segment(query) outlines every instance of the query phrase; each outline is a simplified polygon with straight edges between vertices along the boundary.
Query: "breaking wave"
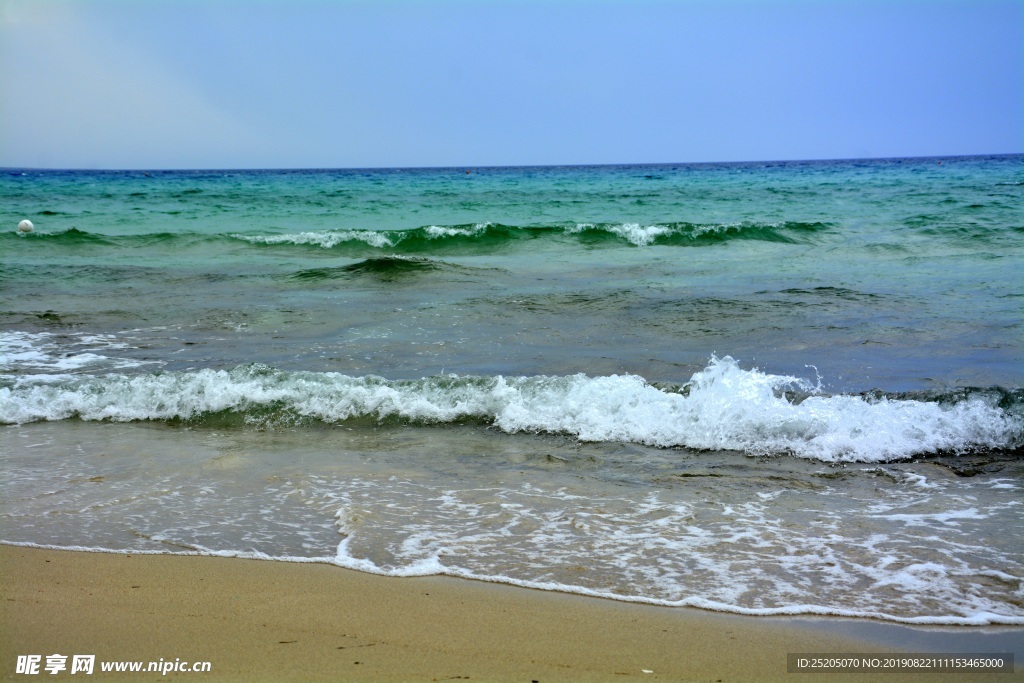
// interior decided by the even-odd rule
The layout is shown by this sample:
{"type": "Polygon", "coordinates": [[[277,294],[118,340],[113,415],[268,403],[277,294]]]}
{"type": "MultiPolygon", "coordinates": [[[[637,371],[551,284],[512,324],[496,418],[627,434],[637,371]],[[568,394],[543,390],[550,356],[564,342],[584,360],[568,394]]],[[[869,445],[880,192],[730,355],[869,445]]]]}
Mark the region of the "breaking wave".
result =
{"type": "Polygon", "coordinates": [[[179,423],[271,427],[289,425],[359,422],[433,424],[485,423],[509,433],[544,432],[570,435],[583,441],[633,442],[657,447],[739,451],[752,455],[792,455],[828,462],[883,462],[936,453],[1022,447],[1024,392],[999,389],[967,390],[939,395],[907,394],[825,395],[805,380],[742,369],[732,357],[715,358],[684,385],[656,386],[635,375],[589,376],[480,377],[438,376],[412,380],[389,380],[374,376],[354,377],[333,373],[279,371],[259,364],[232,369],[101,376],[38,375],[4,380],[0,388],[0,422],[10,424],[69,419],[123,421],[158,420],[179,423]]]}

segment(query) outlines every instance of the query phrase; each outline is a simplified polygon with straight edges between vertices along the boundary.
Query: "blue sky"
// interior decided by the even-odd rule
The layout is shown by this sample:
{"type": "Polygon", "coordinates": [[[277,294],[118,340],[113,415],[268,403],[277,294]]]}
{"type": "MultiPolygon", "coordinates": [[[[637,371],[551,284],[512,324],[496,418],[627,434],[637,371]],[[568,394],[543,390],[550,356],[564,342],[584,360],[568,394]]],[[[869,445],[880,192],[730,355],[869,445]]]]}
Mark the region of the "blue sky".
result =
{"type": "Polygon", "coordinates": [[[617,0],[319,0],[0,0],[0,166],[67,168],[230,168],[448,166],[678,162],[1024,153],[1024,2],[975,0],[681,0],[675,1],[617,0]]]}

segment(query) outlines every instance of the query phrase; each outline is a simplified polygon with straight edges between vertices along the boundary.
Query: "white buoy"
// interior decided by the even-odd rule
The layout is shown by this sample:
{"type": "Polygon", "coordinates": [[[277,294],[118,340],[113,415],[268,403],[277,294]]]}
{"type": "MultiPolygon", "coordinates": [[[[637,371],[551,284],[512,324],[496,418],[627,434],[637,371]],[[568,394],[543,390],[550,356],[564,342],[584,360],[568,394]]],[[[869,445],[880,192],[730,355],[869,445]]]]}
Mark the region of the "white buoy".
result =
{"type": "Polygon", "coordinates": [[[33,223],[29,220],[26,219],[21,221],[18,225],[18,231],[25,233],[31,232],[35,229],[33,223]]]}

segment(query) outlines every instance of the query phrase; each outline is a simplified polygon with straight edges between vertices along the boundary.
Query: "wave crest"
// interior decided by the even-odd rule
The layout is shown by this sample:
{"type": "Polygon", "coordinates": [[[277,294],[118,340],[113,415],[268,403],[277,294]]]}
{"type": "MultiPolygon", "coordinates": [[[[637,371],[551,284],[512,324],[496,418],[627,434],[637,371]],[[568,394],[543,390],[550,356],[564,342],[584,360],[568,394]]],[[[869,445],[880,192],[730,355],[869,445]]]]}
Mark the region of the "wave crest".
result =
{"type": "Polygon", "coordinates": [[[811,235],[828,230],[831,226],[825,223],[791,222],[702,224],[683,222],[643,225],[639,223],[584,223],[530,226],[516,226],[490,222],[464,225],[434,225],[408,230],[375,231],[371,230],[330,230],[279,235],[253,235],[235,234],[230,236],[258,245],[310,245],[327,249],[360,247],[392,250],[399,254],[477,250],[503,247],[519,240],[575,238],[585,244],[629,244],[637,247],[658,246],[701,246],[737,239],[796,243],[804,241],[811,235]]]}
{"type": "Polygon", "coordinates": [[[1024,430],[1018,405],[998,406],[1006,392],[970,392],[959,398],[942,400],[870,395],[824,395],[804,380],[743,369],[730,357],[715,358],[683,386],[655,387],[639,376],[432,377],[415,380],[388,380],[377,377],[352,377],[335,373],[285,372],[259,365],[222,370],[74,378],[37,376],[21,378],[0,388],[0,421],[9,424],[68,419],[125,421],[156,420],[267,426],[314,422],[336,424],[352,420],[428,424],[485,423],[508,432],[548,432],[572,435],[584,441],[612,441],[707,450],[735,450],[754,455],[789,454],[828,462],[900,460],[923,454],[1020,447],[1024,430]]]}

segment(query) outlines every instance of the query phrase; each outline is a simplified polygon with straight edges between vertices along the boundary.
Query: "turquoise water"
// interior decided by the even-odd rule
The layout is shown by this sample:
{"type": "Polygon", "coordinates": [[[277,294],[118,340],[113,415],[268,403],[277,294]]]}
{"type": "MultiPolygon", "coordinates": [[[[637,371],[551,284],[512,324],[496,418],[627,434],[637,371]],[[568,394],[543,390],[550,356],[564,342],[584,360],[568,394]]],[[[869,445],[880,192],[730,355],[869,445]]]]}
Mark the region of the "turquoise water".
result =
{"type": "Polygon", "coordinates": [[[0,178],[2,373],[0,391],[5,486],[2,541],[138,552],[195,552],[323,561],[388,574],[444,573],[617,598],[760,614],[827,613],[932,623],[1024,623],[1024,553],[1020,490],[1024,484],[1024,337],[1021,329],[1024,247],[1024,156],[931,159],[595,167],[269,171],[106,172],[5,170],[0,178]]]}

